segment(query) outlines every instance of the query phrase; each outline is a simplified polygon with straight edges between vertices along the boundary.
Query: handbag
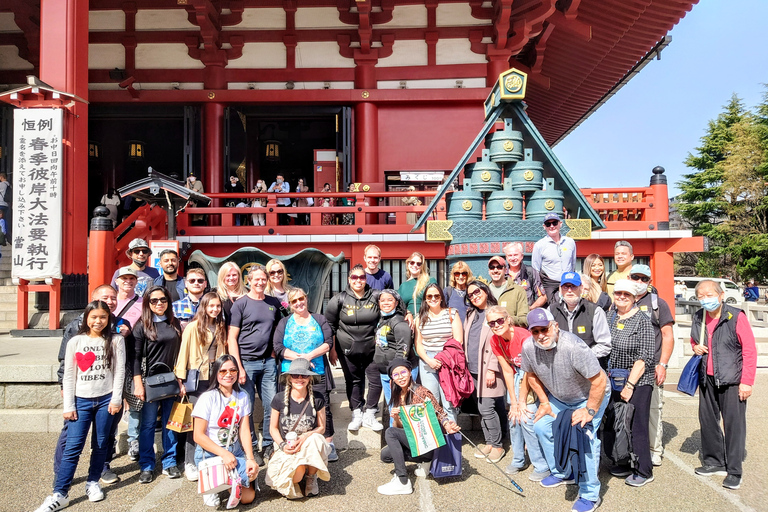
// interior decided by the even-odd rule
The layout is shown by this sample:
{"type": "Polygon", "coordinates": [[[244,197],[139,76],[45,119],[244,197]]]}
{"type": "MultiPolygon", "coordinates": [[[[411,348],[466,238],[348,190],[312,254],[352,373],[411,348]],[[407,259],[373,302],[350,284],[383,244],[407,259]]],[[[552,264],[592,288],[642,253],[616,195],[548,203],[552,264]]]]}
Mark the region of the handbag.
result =
{"type": "MultiPolygon", "coordinates": [[[[187,393],[194,393],[198,391],[200,373],[200,369],[206,361],[202,361],[197,369],[192,369],[188,370],[186,379],[184,383],[185,389],[187,393]]],[[[208,349],[208,362],[210,366],[215,359],[216,348],[215,345],[215,341],[212,341],[208,349]]]]}
{"type": "MultiPolygon", "coordinates": [[[[202,450],[202,459],[198,465],[198,494],[208,495],[218,493],[232,487],[233,482],[239,482],[239,476],[236,469],[231,471],[227,470],[220,455],[208,458],[205,457],[206,451],[202,450]]],[[[235,422],[233,416],[233,420],[230,425],[225,448],[228,450],[232,440],[235,422]]]]}
{"type": "Polygon", "coordinates": [[[609,369],[608,373],[608,377],[610,381],[612,391],[621,392],[625,386],[627,382],[629,377],[630,371],[626,369],[609,369]]]}
{"type": "MultiPolygon", "coordinates": [[[[685,366],[678,381],[677,390],[694,397],[698,387],[700,378],[700,368],[702,356],[694,354],[685,366]]],[[[703,337],[708,335],[705,322],[706,316],[706,312],[702,311],[702,324],[699,337],[699,346],[703,337]]]]}
{"type": "Polygon", "coordinates": [[[192,414],[193,406],[189,401],[188,396],[183,396],[180,401],[174,402],[170,414],[166,427],[170,430],[180,433],[185,432],[189,432],[193,430],[193,425],[192,414]]]}
{"type": "Polygon", "coordinates": [[[437,449],[431,463],[430,472],[434,478],[454,477],[462,475],[462,442],[461,433],[455,433],[453,434],[445,434],[446,444],[437,449]]]}
{"type": "Polygon", "coordinates": [[[176,377],[167,364],[160,362],[153,364],[149,369],[148,373],[152,375],[146,377],[145,384],[145,402],[153,402],[176,396],[180,393],[180,387],[176,377]],[[163,367],[168,371],[161,373],[151,374],[155,368],[161,368],[163,367]]]}

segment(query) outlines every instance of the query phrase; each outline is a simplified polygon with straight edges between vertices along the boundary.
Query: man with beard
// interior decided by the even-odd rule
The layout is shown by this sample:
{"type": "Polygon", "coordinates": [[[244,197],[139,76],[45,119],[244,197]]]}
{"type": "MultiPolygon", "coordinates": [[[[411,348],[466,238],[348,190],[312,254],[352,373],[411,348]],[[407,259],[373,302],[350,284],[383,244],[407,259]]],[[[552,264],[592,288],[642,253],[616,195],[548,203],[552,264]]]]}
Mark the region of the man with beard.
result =
{"type": "MultiPolygon", "coordinates": [[[[136,271],[137,283],[135,291],[139,296],[143,296],[144,290],[153,283],[156,278],[160,276],[159,270],[147,265],[147,263],[152,252],[146,241],[140,238],[136,238],[130,242],[126,255],[130,258],[132,262],[129,266],[136,271]]],[[[113,275],[111,282],[112,287],[117,288],[117,284],[118,270],[113,275]]]]}
{"type": "Polygon", "coordinates": [[[562,275],[559,292],[554,303],[550,304],[549,309],[561,330],[571,332],[583,340],[592,350],[605,371],[608,367],[608,360],[611,350],[611,338],[610,331],[604,310],[581,296],[583,289],[582,282],[579,274],[574,272],[568,272],[562,275]]]}
{"type": "Polygon", "coordinates": [[[178,301],[185,296],[185,285],[184,278],[178,275],[178,268],[179,260],[178,253],[171,249],[166,249],[160,252],[160,265],[163,270],[163,274],[154,280],[154,284],[166,288],[170,295],[172,302],[178,301]]]}
{"type": "Polygon", "coordinates": [[[197,267],[188,269],[185,282],[187,294],[181,299],[172,303],[175,318],[180,320],[183,330],[189,322],[190,322],[197,312],[198,306],[207,286],[207,280],[205,272],[202,268],[197,267]]]}

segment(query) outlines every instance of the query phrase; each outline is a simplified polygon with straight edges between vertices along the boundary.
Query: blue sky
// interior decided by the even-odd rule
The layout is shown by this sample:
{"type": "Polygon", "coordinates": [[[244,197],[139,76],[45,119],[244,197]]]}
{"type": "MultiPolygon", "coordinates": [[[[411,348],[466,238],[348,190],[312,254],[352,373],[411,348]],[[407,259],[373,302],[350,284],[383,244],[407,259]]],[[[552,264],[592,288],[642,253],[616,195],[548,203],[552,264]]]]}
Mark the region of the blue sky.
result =
{"type": "Polygon", "coordinates": [[[764,88],[762,84],[768,83],[768,0],[701,0],[671,32],[674,41],[662,52],[661,60],[651,62],[610,100],[553,149],[559,159],[580,187],[623,187],[648,185],[652,168],[659,164],[665,168],[670,187],[670,197],[679,193],[676,184],[689,169],[682,164],[689,152],[693,152],[704,134],[709,120],[715,119],[734,92],[750,107],[760,102],[764,88]]]}

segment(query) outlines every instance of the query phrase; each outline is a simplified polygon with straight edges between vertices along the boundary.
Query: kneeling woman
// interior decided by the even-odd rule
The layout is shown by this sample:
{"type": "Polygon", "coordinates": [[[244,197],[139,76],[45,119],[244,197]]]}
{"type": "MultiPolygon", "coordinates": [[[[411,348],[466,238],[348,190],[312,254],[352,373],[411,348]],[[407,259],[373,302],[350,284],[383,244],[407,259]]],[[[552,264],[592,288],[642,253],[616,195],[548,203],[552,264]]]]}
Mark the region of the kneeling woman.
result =
{"type": "Polygon", "coordinates": [[[385,495],[409,494],[413,492],[413,487],[407,476],[405,461],[426,462],[431,460],[434,452],[419,456],[414,456],[410,451],[409,444],[399,414],[400,406],[422,403],[431,400],[440,423],[445,431],[450,434],[458,432],[460,428],[455,422],[449,419],[445,410],[441,407],[433,394],[424,387],[413,382],[411,374],[412,366],[410,362],[402,358],[395,358],[388,368],[392,389],[392,397],[390,413],[395,426],[386,430],[385,437],[387,445],[381,452],[381,461],[387,463],[395,463],[395,475],[390,482],[378,487],[378,493],[385,495]]]}
{"type": "MultiPolygon", "coordinates": [[[[252,407],[247,394],[241,390],[238,382],[239,374],[237,360],[231,355],[222,355],[212,364],[209,389],[199,397],[194,407],[192,415],[194,419],[194,440],[198,447],[195,454],[195,462],[198,466],[204,455],[211,457],[220,456],[228,470],[237,469],[242,485],[240,502],[245,504],[253,502],[256,490],[249,484],[257,478],[258,466],[254,460],[250,427],[248,417],[251,413],[252,407]],[[229,440],[230,431],[235,439],[229,440]]],[[[218,494],[204,495],[205,505],[216,506],[220,503],[218,494]]]]}
{"type": "Polygon", "coordinates": [[[325,410],[325,400],[322,393],[313,391],[311,382],[320,376],[316,373],[311,371],[308,359],[299,358],[292,360],[289,369],[280,376],[285,386],[284,394],[275,396],[271,404],[273,411],[270,422],[270,434],[280,449],[275,451],[270,459],[265,483],[291,500],[319,495],[318,478],[329,482],[330,476],[327,468],[328,456],[332,449],[324,437],[326,417],[325,410]],[[305,485],[303,493],[299,484],[303,481],[305,485]]]}

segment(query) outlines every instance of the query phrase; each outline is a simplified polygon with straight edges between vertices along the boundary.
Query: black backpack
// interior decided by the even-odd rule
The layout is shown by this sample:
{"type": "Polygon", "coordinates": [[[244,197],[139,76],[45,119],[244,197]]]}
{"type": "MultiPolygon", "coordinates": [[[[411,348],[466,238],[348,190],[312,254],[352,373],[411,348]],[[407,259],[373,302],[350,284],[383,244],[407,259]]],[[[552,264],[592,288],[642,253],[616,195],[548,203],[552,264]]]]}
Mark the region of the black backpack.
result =
{"type": "Polygon", "coordinates": [[[12,193],[12,187],[10,183],[11,182],[6,181],[6,187],[1,200],[10,205],[12,201],[13,194],[12,193]]]}
{"type": "Polygon", "coordinates": [[[607,408],[605,415],[604,430],[604,439],[606,448],[610,447],[610,453],[606,452],[606,455],[617,465],[628,465],[636,468],[638,457],[633,451],[632,434],[631,426],[635,410],[635,405],[621,401],[617,401],[607,408]]]}

